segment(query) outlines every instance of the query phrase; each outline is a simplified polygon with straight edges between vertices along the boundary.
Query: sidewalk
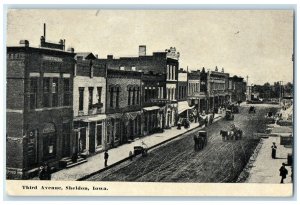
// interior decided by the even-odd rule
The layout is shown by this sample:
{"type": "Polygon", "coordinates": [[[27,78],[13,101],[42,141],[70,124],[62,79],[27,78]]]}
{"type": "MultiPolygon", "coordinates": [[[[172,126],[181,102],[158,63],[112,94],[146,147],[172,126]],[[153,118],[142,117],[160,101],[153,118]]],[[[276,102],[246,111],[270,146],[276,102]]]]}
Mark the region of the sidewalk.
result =
{"type": "MultiPolygon", "coordinates": [[[[111,149],[108,151],[109,155],[108,164],[109,165],[116,163],[128,157],[130,151],[133,151],[133,146],[140,146],[142,140],[149,147],[162,143],[171,139],[177,136],[185,133],[198,127],[199,127],[199,123],[191,123],[190,128],[187,129],[183,128],[180,130],[177,129],[177,127],[173,127],[170,129],[166,130],[162,133],[158,133],[154,134],[141,138],[141,140],[137,140],[129,144],[125,144],[120,146],[116,148],[111,149]]],[[[88,158],[88,162],[79,165],[68,169],[64,169],[59,171],[52,174],[52,180],[59,180],[72,181],[76,180],[93,173],[100,170],[104,168],[104,153],[100,153],[95,155],[88,158]]],[[[214,121],[215,121],[223,115],[217,114],[216,113],[214,121]]]]}
{"type": "MultiPolygon", "coordinates": [[[[286,148],[282,145],[280,145],[280,137],[271,137],[263,139],[262,146],[254,163],[253,162],[253,166],[250,171],[248,179],[247,178],[246,183],[272,183],[279,184],[281,179],[279,175],[279,170],[282,164],[283,163],[287,163],[287,157],[288,153],[292,153],[292,148],[286,148]],[[271,156],[271,147],[273,142],[275,142],[277,146],[277,150],[276,157],[278,159],[272,159],[271,156]]],[[[287,183],[291,183],[291,166],[286,166],[286,167],[288,171],[288,175],[284,182],[287,183]]]]}

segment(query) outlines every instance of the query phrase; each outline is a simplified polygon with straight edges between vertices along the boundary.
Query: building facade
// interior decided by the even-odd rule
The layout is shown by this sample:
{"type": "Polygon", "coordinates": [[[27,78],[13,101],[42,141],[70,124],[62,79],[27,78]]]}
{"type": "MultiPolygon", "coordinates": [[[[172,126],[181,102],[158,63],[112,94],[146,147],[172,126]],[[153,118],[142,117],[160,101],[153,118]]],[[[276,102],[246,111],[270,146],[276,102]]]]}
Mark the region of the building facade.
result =
{"type": "Polygon", "coordinates": [[[246,100],[246,91],[247,93],[246,83],[242,77],[237,77],[235,74],[233,77],[229,77],[228,91],[230,94],[230,101],[233,102],[241,102],[246,100]]]}
{"type": "Polygon", "coordinates": [[[74,119],[75,142],[75,147],[73,147],[73,152],[83,155],[86,155],[105,150],[106,122],[106,116],[105,112],[106,104],[106,66],[98,63],[95,56],[91,53],[77,53],[75,57],[76,63],[74,73],[73,103],[74,119]]]}
{"type": "Polygon", "coordinates": [[[141,111],[141,79],[142,73],[135,71],[127,71],[121,70],[107,69],[106,90],[106,104],[107,124],[106,141],[105,139],[106,147],[109,148],[114,147],[134,140],[142,135],[141,120],[142,122],[141,111]]]}
{"type": "Polygon", "coordinates": [[[60,159],[64,157],[68,157],[72,154],[73,136],[73,87],[74,53],[64,51],[64,41],[58,44],[48,43],[45,44],[45,36],[41,37],[41,48],[30,47],[29,42],[25,40],[21,42],[24,46],[16,47],[7,47],[7,123],[6,127],[7,131],[6,137],[7,163],[7,178],[26,178],[37,172],[40,165],[46,162],[53,167],[57,167],[60,159]],[[51,49],[53,45],[56,49],[51,49]]]}

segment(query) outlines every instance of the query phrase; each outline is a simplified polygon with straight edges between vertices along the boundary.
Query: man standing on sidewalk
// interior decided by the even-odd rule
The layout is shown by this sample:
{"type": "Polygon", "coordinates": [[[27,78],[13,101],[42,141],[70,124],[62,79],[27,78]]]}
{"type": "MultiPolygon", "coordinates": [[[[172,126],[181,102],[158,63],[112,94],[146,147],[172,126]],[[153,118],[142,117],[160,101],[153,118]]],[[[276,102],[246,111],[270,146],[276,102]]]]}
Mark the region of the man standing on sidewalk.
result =
{"type": "Polygon", "coordinates": [[[274,160],[276,157],[276,153],[277,147],[274,141],[272,147],[271,145],[272,150],[272,154],[271,155],[274,160]]]}
{"type": "Polygon", "coordinates": [[[281,178],[281,182],[279,183],[284,183],[284,179],[285,179],[288,173],[288,171],[285,167],[285,163],[282,163],[282,165],[280,169],[279,168],[281,178]]]}
{"type": "Polygon", "coordinates": [[[109,156],[108,151],[107,153],[107,149],[104,154],[105,165],[104,163],[105,167],[107,167],[107,163],[109,156]]]}

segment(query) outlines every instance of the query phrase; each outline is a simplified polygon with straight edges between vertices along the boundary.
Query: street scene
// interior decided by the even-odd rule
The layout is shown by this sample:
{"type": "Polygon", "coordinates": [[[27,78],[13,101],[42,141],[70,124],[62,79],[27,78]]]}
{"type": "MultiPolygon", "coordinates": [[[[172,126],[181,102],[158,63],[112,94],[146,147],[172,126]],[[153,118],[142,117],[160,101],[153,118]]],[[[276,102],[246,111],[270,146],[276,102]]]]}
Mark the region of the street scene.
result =
{"type": "Polygon", "coordinates": [[[14,10],[8,11],[6,61],[6,180],[26,180],[128,182],[229,183],[293,184],[294,156],[294,80],[293,76],[294,62],[293,11],[135,11],[89,10],[77,12],[68,10],[14,10]],[[34,22],[30,27],[27,22],[34,22]],[[179,21],[181,26],[175,28],[179,21]]]}

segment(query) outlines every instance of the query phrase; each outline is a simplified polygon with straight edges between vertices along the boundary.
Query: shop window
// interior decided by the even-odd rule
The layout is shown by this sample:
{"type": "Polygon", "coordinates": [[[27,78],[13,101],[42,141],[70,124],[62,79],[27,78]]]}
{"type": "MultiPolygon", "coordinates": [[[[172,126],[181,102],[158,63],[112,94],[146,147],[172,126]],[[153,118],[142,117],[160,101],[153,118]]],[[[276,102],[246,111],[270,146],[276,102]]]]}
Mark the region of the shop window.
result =
{"type": "Polygon", "coordinates": [[[102,122],[99,124],[97,124],[96,129],[97,133],[96,140],[96,145],[97,147],[102,145],[102,136],[103,138],[102,133],[102,122]]]}
{"type": "Polygon", "coordinates": [[[38,78],[30,78],[30,109],[34,109],[37,108],[37,92],[38,82],[38,78]]]}
{"type": "Polygon", "coordinates": [[[102,88],[103,87],[97,87],[98,103],[101,104],[102,88]]]}
{"type": "Polygon", "coordinates": [[[53,158],[56,156],[56,133],[47,133],[49,134],[44,134],[43,141],[43,153],[44,159],[48,159],[53,158]]]}

